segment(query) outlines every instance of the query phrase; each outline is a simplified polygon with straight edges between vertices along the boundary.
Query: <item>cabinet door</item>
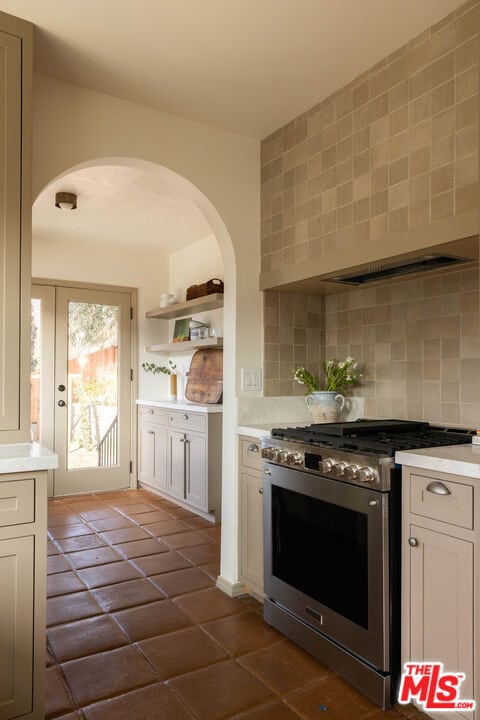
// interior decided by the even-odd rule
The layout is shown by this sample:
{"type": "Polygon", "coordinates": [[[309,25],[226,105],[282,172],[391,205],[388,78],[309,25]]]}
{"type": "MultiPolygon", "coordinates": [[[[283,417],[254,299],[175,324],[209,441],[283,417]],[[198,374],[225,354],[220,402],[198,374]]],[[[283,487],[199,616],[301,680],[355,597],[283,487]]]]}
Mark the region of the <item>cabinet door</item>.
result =
{"type": "Polygon", "coordinates": [[[185,499],[185,437],[184,433],[174,432],[168,431],[168,459],[167,482],[167,492],[173,496],[181,499],[185,499]]]}
{"type": "Polygon", "coordinates": [[[0,377],[8,378],[8,382],[0,382],[0,431],[18,431],[20,424],[19,410],[20,326],[20,289],[21,207],[21,38],[0,31],[0,219],[0,293],[0,377]]]}
{"type": "Polygon", "coordinates": [[[150,424],[144,423],[139,424],[138,449],[138,478],[140,482],[145,482],[149,484],[153,483],[155,475],[155,430],[150,424]]]}
{"type": "Polygon", "coordinates": [[[139,430],[138,467],[139,468],[138,477],[139,481],[161,489],[166,489],[167,485],[167,430],[156,425],[148,423],[140,423],[139,430]]]}
{"type": "Polygon", "coordinates": [[[473,547],[471,543],[417,526],[410,525],[410,535],[418,540],[418,545],[410,548],[410,579],[411,583],[410,600],[411,623],[410,628],[410,660],[443,661],[446,670],[466,673],[466,678],[461,687],[462,698],[473,699],[473,547]]]}
{"type": "Polygon", "coordinates": [[[240,545],[241,557],[240,568],[242,577],[256,586],[263,593],[263,498],[262,475],[254,472],[248,472],[242,471],[240,475],[240,545]]]}
{"type": "Polygon", "coordinates": [[[199,436],[188,434],[186,437],[186,460],[185,464],[186,472],[186,500],[191,504],[203,510],[208,511],[207,474],[206,440],[204,436],[199,436]]]}
{"type": "Polygon", "coordinates": [[[0,645],[0,720],[5,720],[29,713],[32,709],[33,680],[32,675],[33,651],[33,594],[34,588],[33,573],[34,537],[21,538],[0,540],[0,610],[1,622],[0,645]]]}

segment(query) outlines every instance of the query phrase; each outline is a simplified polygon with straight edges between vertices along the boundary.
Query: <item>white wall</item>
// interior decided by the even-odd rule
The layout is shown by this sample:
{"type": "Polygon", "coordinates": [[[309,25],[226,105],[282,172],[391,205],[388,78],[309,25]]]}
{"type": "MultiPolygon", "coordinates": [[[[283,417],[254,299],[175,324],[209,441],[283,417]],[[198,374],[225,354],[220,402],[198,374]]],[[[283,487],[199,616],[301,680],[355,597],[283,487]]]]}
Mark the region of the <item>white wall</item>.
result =
{"type": "Polygon", "coordinates": [[[259,223],[260,198],[259,143],[255,140],[208,126],[43,76],[36,75],[34,79],[33,189],[34,197],[55,178],[81,165],[130,160],[131,164],[153,162],[168,170],[205,216],[219,244],[224,264],[226,285],[225,304],[223,500],[223,522],[221,575],[233,584],[237,578],[237,505],[235,428],[236,424],[236,406],[241,366],[262,366],[261,294],[258,289],[260,258],[259,223]]]}

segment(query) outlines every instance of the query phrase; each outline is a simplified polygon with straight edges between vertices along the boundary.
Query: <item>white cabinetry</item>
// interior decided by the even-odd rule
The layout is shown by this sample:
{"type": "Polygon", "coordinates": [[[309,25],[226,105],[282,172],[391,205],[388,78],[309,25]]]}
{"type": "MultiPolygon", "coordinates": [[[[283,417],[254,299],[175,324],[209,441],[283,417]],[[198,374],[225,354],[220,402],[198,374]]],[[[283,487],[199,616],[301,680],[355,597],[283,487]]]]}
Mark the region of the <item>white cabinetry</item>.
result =
{"type": "MultiPolygon", "coordinates": [[[[413,468],[403,466],[403,576],[402,649],[403,661],[441,661],[447,671],[466,673],[466,678],[461,686],[461,696],[465,699],[475,699],[478,693],[477,670],[475,655],[478,616],[475,581],[475,566],[478,562],[478,513],[475,509],[475,496],[478,492],[475,481],[461,476],[413,468]]],[[[441,713],[444,720],[477,717],[473,712],[450,711],[441,713]]]]}
{"type": "Polygon", "coordinates": [[[17,473],[10,475],[0,475],[0,596],[1,631],[0,636],[0,720],[19,718],[23,720],[44,720],[45,626],[46,568],[46,540],[47,479],[45,471],[33,474],[17,473]]]}
{"type": "Polygon", "coordinates": [[[239,436],[239,495],[240,517],[240,580],[255,597],[262,599],[263,595],[263,478],[260,442],[254,438],[239,436]]]}
{"type": "Polygon", "coordinates": [[[30,432],[29,423],[29,372],[30,338],[29,334],[30,312],[29,306],[30,288],[31,166],[31,95],[32,27],[30,23],[0,12],[0,258],[0,348],[0,377],[9,381],[0,383],[0,442],[9,443],[28,440],[30,432]]]}
{"type": "Polygon", "coordinates": [[[174,410],[140,404],[138,412],[139,419],[138,430],[138,477],[140,484],[171,498],[209,519],[219,522],[221,509],[221,463],[222,441],[222,412],[208,413],[174,410]]]}

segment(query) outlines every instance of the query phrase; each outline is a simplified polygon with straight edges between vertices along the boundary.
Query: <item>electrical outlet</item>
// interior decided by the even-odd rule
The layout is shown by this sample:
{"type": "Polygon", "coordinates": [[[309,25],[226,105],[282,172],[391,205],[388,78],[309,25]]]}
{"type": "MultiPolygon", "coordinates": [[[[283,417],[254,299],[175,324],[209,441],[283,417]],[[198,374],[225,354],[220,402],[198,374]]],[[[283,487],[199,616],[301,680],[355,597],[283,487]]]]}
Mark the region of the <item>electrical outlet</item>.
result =
{"type": "Polygon", "coordinates": [[[241,368],[241,391],[261,391],[262,387],[262,372],[260,368],[241,368]]]}

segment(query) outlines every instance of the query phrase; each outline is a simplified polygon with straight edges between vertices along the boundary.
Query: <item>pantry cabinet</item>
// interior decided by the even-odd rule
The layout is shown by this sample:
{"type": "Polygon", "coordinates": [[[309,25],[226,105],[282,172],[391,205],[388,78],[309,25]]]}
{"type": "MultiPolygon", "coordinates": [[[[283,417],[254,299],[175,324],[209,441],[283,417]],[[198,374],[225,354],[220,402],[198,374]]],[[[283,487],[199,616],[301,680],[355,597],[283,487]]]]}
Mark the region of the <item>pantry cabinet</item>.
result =
{"type": "Polygon", "coordinates": [[[32,72],[32,24],[0,12],[0,216],[2,220],[0,224],[0,326],[0,377],[9,380],[0,382],[0,443],[10,443],[29,440],[29,369],[30,347],[29,325],[30,321],[31,213],[31,94],[32,72]]]}
{"type": "MultiPolygon", "coordinates": [[[[470,700],[478,693],[476,652],[477,640],[478,606],[475,568],[478,563],[478,514],[475,510],[477,488],[474,480],[461,476],[403,466],[403,576],[402,649],[403,661],[441,661],[446,670],[465,673],[466,677],[461,686],[461,697],[470,700]]],[[[477,717],[471,712],[454,711],[441,714],[446,720],[477,717]]]]}
{"type": "Polygon", "coordinates": [[[47,484],[46,471],[33,474],[21,473],[0,476],[0,606],[1,622],[0,645],[0,720],[11,720],[15,718],[26,720],[44,720],[45,626],[46,570],[46,526],[47,484]]]}
{"type": "Polygon", "coordinates": [[[239,436],[239,496],[240,518],[240,566],[239,570],[240,580],[246,587],[250,593],[259,599],[263,599],[263,478],[260,442],[255,438],[239,436]]]}
{"type": "Polygon", "coordinates": [[[138,404],[138,480],[141,485],[172,499],[184,506],[213,521],[219,521],[221,510],[221,462],[222,440],[222,412],[205,412],[186,410],[174,410],[167,407],[138,404]]]}

